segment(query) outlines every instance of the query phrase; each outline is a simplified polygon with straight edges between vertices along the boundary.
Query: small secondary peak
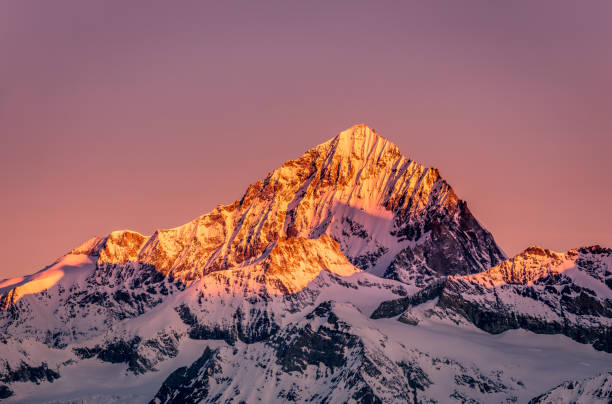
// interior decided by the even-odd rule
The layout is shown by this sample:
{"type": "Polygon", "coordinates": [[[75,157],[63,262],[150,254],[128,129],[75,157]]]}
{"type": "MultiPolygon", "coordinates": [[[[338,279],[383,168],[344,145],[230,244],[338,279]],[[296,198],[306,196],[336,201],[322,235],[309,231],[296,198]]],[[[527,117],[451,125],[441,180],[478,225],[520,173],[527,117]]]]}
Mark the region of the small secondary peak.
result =
{"type": "Polygon", "coordinates": [[[531,245],[523,251],[524,252],[518,255],[537,255],[544,256],[549,255],[551,251],[547,249],[545,249],[538,245],[531,245]]]}

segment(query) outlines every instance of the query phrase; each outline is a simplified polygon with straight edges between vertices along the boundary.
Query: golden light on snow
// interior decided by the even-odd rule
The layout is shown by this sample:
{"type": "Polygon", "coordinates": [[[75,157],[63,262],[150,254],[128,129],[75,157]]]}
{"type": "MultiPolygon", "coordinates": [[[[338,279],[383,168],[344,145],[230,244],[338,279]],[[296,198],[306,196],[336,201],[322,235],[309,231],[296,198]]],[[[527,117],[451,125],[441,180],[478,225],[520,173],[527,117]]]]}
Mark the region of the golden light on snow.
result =
{"type": "Polygon", "coordinates": [[[48,268],[37,273],[29,276],[12,279],[0,283],[0,296],[2,296],[0,303],[3,309],[16,303],[25,296],[38,293],[49,289],[55,286],[65,277],[70,277],[73,282],[82,281],[95,268],[95,262],[92,257],[84,255],[68,254],[60,259],[54,264],[48,268]]]}

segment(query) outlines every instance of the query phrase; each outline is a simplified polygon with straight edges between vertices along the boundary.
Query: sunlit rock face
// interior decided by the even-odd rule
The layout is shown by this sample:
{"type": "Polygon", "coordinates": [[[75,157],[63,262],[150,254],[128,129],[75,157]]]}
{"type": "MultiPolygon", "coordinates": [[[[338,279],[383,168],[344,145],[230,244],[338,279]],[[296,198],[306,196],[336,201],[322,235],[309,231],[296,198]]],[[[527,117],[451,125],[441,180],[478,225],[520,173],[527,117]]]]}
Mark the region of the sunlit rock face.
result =
{"type": "Polygon", "coordinates": [[[314,238],[327,235],[336,240],[343,254],[358,268],[406,282],[423,284],[437,275],[479,273],[505,258],[491,236],[474,218],[463,201],[459,200],[449,185],[441,178],[437,169],[423,166],[403,156],[396,146],[365,125],[357,125],[341,133],[331,140],[308,151],[296,160],[292,160],[248,188],[241,200],[214,210],[182,226],[168,230],[157,230],[150,238],[128,231],[113,232],[99,247],[99,263],[118,264],[137,262],[153,266],[162,273],[185,282],[200,278],[209,272],[229,268],[258,258],[280,239],[293,237],[314,238]]]}
{"type": "Polygon", "coordinates": [[[341,276],[349,276],[359,272],[345,257],[339,249],[338,245],[331,237],[324,235],[317,239],[307,239],[294,237],[287,239],[280,239],[274,246],[270,252],[257,266],[263,270],[267,287],[269,293],[289,294],[298,292],[303,289],[318,276],[322,269],[341,276]]]}

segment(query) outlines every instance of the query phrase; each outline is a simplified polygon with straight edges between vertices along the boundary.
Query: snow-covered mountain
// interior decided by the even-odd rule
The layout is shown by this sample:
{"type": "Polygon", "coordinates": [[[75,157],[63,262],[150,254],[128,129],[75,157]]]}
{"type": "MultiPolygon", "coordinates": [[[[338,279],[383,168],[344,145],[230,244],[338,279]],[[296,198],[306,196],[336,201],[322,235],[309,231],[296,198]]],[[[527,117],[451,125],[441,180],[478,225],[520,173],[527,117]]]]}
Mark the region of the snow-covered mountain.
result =
{"type": "Polygon", "coordinates": [[[358,125],[341,133],[331,140],[308,151],[298,159],[290,161],[249,187],[241,199],[229,205],[222,206],[180,227],[169,230],[159,230],[149,237],[126,231],[114,232],[105,240],[95,244],[100,250],[100,264],[121,264],[136,262],[155,266],[164,275],[187,282],[200,278],[209,272],[226,269],[260,257],[278,238],[289,237],[317,238],[325,234],[335,239],[346,257],[356,266],[376,274],[405,281],[416,280],[442,274],[465,274],[483,271],[505,258],[491,236],[476,220],[435,168],[427,168],[403,156],[394,144],[381,137],[366,125],[358,125]]]}
{"type": "Polygon", "coordinates": [[[508,261],[488,231],[481,226],[435,168],[427,168],[403,156],[397,147],[365,125],[357,125],[289,162],[248,188],[241,200],[218,208],[184,225],[145,236],[126,230],[89,240],[36,274],[0,282],[0,397],[12,402],[290,402],[500,402],[527,401],[568,380],[580,380],[611,371],[610,340],[612,250],[593,247],[560,254],[533,247],[508,261]]]}
{"type": "Polygon", "coordinates": [[[409,296],[382,303],[373,314],[373,318],[393,317],[399,314],[399,321],[418,323],[423,316],[435,316],[470,322],[483,330],[493,334],[519,328],[542,334],[563,334],[579,342],[592,344],[595,349],[612,353],[612,249],[595,246],[571,250],[565,253],[559,253],[533,246],[521,253],[482,273],[459,276],[450,276],[409,296]],[[423,312],[420,303],[436,299],[434,309],[423,312]]]}
{"type": "Polygon", "coordinates": [[[612,353],[612,266],[612,250],[595,246],[568,251],[562,254],[536,247],[532,247],[515,257],[483,273],[460,277],[450,277],[440,297],[439,306],[456,311],[484,330],[494,334],[515,328],[522,328],[538,333],[563,334],[579,342],[592,344],[597,349],[612,353]]]}

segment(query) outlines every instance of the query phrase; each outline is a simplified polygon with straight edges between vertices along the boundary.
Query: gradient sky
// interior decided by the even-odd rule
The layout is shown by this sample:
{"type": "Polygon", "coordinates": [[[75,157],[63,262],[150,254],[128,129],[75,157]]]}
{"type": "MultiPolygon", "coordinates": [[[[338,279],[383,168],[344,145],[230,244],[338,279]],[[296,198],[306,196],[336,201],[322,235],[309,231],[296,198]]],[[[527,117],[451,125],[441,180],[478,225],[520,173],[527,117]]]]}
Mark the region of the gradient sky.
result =
{"type": "Polygon", "coordinates": [[[131,229],[144,233],[182,224],[218,205],[238,199],[247,186],[277,167],[355,123],[366,123],[399,146],[404,154],[424,164],[437,168],[510,256],[535,243],[558,251],[596,243],[612,246],[612,2],[543,1],[393,2],[167,2],[0,1],[0,221],[0,278],[35,272],[93,235],[104,235],[115,229],[131,229]]]}

